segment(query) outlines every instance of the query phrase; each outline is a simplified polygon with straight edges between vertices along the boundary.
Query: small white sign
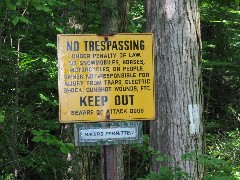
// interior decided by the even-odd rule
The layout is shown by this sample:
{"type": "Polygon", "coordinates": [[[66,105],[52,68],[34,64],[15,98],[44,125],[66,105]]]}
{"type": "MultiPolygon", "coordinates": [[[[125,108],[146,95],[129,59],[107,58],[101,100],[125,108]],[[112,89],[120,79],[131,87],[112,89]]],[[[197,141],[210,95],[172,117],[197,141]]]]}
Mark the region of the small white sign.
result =
{"type": "Polygon", "coordinates": [[[79,136],[80,141],[93,140],[99,140],[116,139],[135,138],[137,138],[137,132],[136,128],[108,128],[104,129],[97,128],[93,129],[83,129],[79,130],[79,136]]]}

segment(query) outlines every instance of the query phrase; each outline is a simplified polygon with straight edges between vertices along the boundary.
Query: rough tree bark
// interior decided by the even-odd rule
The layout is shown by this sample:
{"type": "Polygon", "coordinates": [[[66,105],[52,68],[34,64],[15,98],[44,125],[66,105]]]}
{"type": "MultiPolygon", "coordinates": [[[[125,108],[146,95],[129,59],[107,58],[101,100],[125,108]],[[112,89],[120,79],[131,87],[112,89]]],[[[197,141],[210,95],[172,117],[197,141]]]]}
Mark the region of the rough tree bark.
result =
{"type": "Polygon", "coordinates": [[[129,8],[129,0],[118,0],[118,32],[125,33],[127,32],[128,24],[129,8]]]}
{"type": "MultiPolygon", "coordinates": [[[[156,88],[157,120],[150,123],[150,130],[151,144],[155,150],[160,150],[161,154],[166,154],[172,158],[173,162],[164,162],[160,165],[165,165],[174,167],[179,166],[191,176],[193,180],[201,179],[203,172],[203,167],[196,162],[187,160],[181,162],[181,156],[186,153],[194,151],[196,155],[203,152],[203,136],[202,113],[203,109],[202,94],[201,65],[201,50],[200,27],[200,22],[198,4],[198,0],[146,0],[147,20],[148,31],[154,32],[155,50],[156,74],[156,88]]],[[[159,171],[159,165],[153,156],[152,161],[152,170],[159,171]]]]}

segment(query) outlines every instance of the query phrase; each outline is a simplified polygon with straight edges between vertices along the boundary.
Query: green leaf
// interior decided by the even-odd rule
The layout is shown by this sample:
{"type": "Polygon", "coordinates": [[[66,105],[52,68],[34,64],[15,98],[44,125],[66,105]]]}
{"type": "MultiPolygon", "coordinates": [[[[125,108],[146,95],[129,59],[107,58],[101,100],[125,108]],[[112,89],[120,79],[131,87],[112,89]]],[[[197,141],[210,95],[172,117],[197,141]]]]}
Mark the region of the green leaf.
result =
{"type": "Polygon", "coordinates": [[[25,58],[25,60],[24,58],[21,62],[20,60],[20,67],[23,67],[27,65],[30,66],[30,64],[38,60],[38,59],[25,58]]]}
{"type": "Polygon", "coordinates": [[[48,0],[47,3],[51,6],[55,5],[53,4],[55,3],[51,0],[48,0]]]}
{"type": "Polygon", "coordinates": [[[30,21],[26,18],[23,16],[19,18],[21,21],[27,24],[29,24],[30,21]]]}
{"type": "Polygon", "coordinates": [[[39,94],[40,98],[45,101],[49,101],[49,98],[43,95],[44,94],[39,94]]]}
{"type": "Polygon", "coordinates": [[[47,47],[53,47],[55,50],[57,48],[55,44],[51,43],[47,43],[46,46],[47,47]]]}
{"type": "Polygon", "coordinates": [[[63,33],[63,29],[59,27],[56,27],[56,30],[61,33],[63,33]]]}
{"type": "Polygon", "coordinates": [[[231,176],[220,176],[210,175],[206,175],[208,176],[204,176],[203,179],[204,180],[235,180],[235,178],[231,176]]]}
{"type": "Polygon", "coordinates": [[[5,111],[0,110],[0,123],[4,122],[5,116],[5,111]]]}
{"type": "Polygon", "coordinates": [[[32,141],[35,142],[39,142],[43,139],[42,138],[41,136],[37,136],[33,137],[32,141]]]}
{"type": "Polygon", "coordinates": [[[18,0],[16,3],[17,6],[20,6],[22,4],[22,0],[18,0]]]}
{"type": "Polygon", "coordinates": [[[51,10],[50,8],[46,6],[42,6],[42,8],[41,9],[45,12],[47,13],[52,11],[51,10]]]}
{"type": "Polygon", "coordinates": [[[69,153],[70,151],[68,147],[64,146],[60,146],[60,151],[65,154],[69,153]]]}
{"type": "Polygon", "coordinates": [[[70,148],[74,148],[75,147],[74,144],[70,143],[64,143],[70,148]]]}
{"type": "Polygon", "coordinates": [[[59,1],[54,1],[55,3],[62,6],[66,6],[66,3],[59,1]]]}
{"type": "Polygon", "coordinates": [[[44,58],[42,58],[42,62],[46,63],[48,59],[44,58]]]}
{"type": "Polygon", "coordinates": [[[16,10],[16,6],[9,0],[5,0],[7,7],[9,10],[14,10],[15,11],[16,10]]]}
{"type": "Polygon", "coordinates": [[[161,157],[157,157],[156,160],[158,162],[162,162],[166,159],[164,157],[160,156],[161,157]]]}
{"type": "Polygon", "coordinates": [[[35,8],[36,10],[43,11],[47,13],[51,12],[51,9],[46,5],[48,4],[42,4],[41,1],[32,1],[34,0],[30,1],[35,8]]]}
{"type": "Polygon", "coordinates": [[[13,21],[12,19],[11,21],[15,27],[16,24],[17,26],[18,21],[19,22],[20,19],[18,16],[14,17],[13,21]]]}
{"type": "Polygon", "coordinates": [[[193,152],[188,152],[183,155],[182,155],[181,159],[184,160],[193,160],[193,158],[196,158],[197,154],[196,156],[196,151],[191,151],[193,152]]]}
{"type": "Polygon", "coordinates": [[[51,132],[49,130],[45,130],[39,129],[41,130],[32,130],[32,134],[36,136],[40,136],[46,133],[47,133],[51,132]]]}
{"type": "Polygon", "coordinates": [[[60,146],[60,150],[61,152],[66,154],[71,152],[74,151],[74,147],[75,148],[73,144],[71,143],[62,143],[61,141],[60,146]]]}
{"type": "Polygon", "coordinates": [[[154,148],[150,146],[149,145],[148,150],[152,153],[150,154],[154,154],[154,148]]]}
{"type": "Polygon", "coordinates": [[[56,137],[50,134],[46,134],[44,142],[48,145],[54,144],[58,144],[59,141],[56,139],[56,137]]]}

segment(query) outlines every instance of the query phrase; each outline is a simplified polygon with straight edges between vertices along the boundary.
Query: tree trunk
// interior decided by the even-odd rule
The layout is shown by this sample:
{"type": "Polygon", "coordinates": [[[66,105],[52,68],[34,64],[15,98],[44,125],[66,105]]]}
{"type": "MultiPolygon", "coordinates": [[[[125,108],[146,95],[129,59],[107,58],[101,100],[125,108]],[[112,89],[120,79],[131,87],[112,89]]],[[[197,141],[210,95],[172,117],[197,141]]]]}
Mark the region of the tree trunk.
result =
{"type": "MultiPolygon", "coordinates": [[[[126,32],[127,30],[127,26],[128,8],[129,8],[127,0],[105,0],[104,2],[103,0],[102,13],[102,28],[101,33],[104,35],[109,35],[114,34],[118,32],[126,32]]],[[[115,170],[114,180],[123,180],[124,178],[123,156],[123,154],[122,145],[110,145],[102,147],[101,151],[102,161],[102,166],[103,175],[102,179],[111,179],[111,178],[106,167],[109,167],[109,164],[113,163],[113,168],[117,168],[115,170]],[[115,164],[114,162],[110,162],[108,158],[105,156],[114,156],[112,157],[116,160],[115,164]]]]}
{"type": "Polygon", "coordinates": [[[129,3],[128,0],[118,0],[118,32],[125,33],[127,32],[128,24],[129,7],[129,3]]]}
{"type": "MultiPolygon", "coordinates": [[[[150,130],[151,144],[155,150],[160,150],[161,155],[166,154],[172,158],[173,162],[164,162],[160,165],[165,165],[174,167],[179,166],[185,171],[194,179],[201,179],[203,172],[203,167],[195,161],[185,160],[181,162],[181,156],[186,153],[194,151],[196,155],[203,152],[203,135],[202,114],[203,110],[202,93],[201,66],[201,50],[200,27],[200,22],[198,4],[198,0],[146,0],[147,17],[148,19],[147,23],[148,27],[147,29],[154,33],[156,72],[156,100],[157,120],[150,123],[150,130]]],[[[152,170],[159,171],[159,165],[153,157],[152,162],[152,170]]]]}

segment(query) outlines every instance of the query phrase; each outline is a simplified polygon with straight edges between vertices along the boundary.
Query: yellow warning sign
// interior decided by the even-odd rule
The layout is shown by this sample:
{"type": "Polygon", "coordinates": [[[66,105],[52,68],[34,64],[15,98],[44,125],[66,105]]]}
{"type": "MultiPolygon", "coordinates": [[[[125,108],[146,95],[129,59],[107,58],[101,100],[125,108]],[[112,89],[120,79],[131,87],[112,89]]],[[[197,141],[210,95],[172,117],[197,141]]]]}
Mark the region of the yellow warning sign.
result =
{"type": "Polygon", "coordinates": [[[154,71],[153,48],[153,35],[150,33],[143,33],[139,34],[118,34],[111,36],[85,35],[87,34],[77,35],[58,35],[58,68],[59,74],[58,79],[59,99],[60,121],[64,123],[75,122],[119,121],[136,120],[154,120],[155,115],[154,71]]]}

